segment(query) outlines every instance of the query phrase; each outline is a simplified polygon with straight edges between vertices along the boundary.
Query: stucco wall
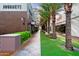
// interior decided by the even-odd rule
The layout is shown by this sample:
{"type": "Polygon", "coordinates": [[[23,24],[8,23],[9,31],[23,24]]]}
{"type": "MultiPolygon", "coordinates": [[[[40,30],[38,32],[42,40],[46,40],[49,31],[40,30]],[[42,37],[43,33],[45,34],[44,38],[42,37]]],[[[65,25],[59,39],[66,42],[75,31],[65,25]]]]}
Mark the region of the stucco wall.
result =
{"type": "Polygon", "coordinates": [[[23,11],[0,11],[0,34],[9,33],[21,31],[25,31],[27,28],[27,19],[28,21],[27,16],[27,12],[23,11]],[[20,19],[23,17],[24,19],[24,21],[20,19]],[[26,24],[23,24],[24,23],[26,24]]]}
{"type": "Polygon", "coordinates": [[[79,37],[79,18],[76,18],[72,20],[71,23],[72,23],[71,26],[71,30],[72,36],[76,36],[79,37]]]}

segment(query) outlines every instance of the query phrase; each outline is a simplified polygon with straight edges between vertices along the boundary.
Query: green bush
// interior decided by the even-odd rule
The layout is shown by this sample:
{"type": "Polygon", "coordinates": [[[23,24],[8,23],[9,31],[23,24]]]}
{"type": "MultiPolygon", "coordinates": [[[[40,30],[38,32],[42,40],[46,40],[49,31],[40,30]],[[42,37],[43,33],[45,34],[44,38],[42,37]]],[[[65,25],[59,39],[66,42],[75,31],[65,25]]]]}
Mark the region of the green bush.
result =
{"type": "Polygon", "coordinates": [[[20,34],[21,36],[21,43],[22,43],[28,39],[30,36],[31,38],[31,33],[29,31],[26,31],[22,32],[17,32],[13,34],[20,34]]]}

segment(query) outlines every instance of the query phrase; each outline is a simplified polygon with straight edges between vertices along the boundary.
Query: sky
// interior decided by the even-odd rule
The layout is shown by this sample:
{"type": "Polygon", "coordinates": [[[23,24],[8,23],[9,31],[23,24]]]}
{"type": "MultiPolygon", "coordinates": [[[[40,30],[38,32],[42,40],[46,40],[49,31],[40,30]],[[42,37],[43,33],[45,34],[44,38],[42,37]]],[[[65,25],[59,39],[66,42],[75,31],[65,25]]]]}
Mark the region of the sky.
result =
{"type": "Polygon", "coordinates": [[[40,3],[32,3],[32,7],[35,8],[39,8],[40,3]]]}

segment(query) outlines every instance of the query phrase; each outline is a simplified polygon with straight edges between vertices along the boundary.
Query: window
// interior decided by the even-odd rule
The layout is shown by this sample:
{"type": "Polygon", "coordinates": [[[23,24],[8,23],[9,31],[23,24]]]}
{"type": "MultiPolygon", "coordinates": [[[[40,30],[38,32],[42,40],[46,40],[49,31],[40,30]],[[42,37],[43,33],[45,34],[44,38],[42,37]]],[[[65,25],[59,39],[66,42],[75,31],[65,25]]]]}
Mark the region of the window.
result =
{"type": "Polygon", "coordinates": [[[21,9],[21,5],[3,5],[3,9],[21,9]]]}

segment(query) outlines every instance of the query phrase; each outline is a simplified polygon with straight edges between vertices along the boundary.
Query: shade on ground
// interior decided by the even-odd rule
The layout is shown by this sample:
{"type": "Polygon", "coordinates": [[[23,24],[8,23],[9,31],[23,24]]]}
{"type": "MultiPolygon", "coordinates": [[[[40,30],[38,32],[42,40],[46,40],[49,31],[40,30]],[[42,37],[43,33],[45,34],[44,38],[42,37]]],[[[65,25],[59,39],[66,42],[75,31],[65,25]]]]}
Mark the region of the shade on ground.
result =
{"type": "MultiPolygon", "coordinates": [[[[56,39],[52,39],[48,37],[43,33],[41,31],[41,55],[44,56],[79,56],[79,51],[70,51],[66,49],[65,48],[64,46],[65,42],[65,38],[61,36],[60,36],[56,39]]],[[[79,40],[75,40],[74,38],[73,43],[74,47],[79,48],[79,40]]]]}

